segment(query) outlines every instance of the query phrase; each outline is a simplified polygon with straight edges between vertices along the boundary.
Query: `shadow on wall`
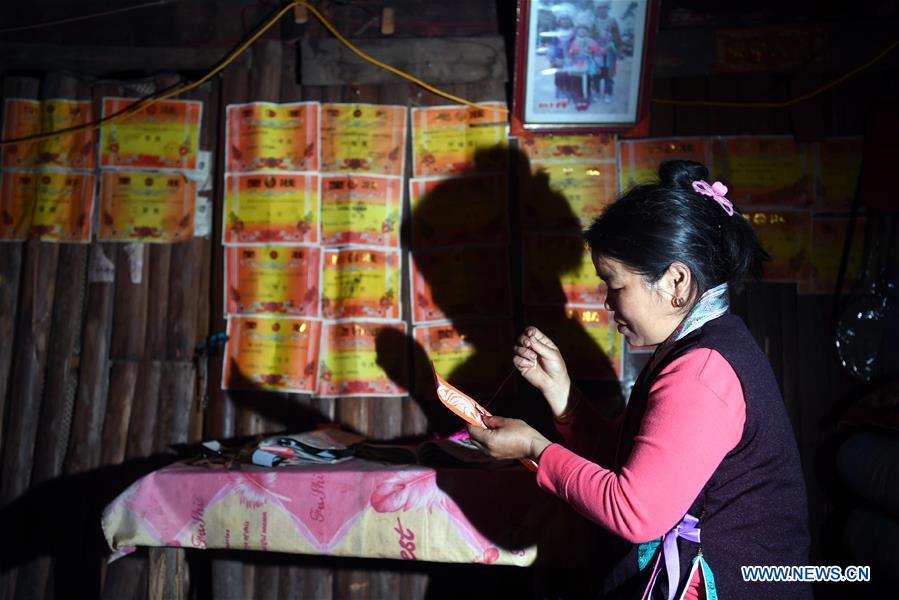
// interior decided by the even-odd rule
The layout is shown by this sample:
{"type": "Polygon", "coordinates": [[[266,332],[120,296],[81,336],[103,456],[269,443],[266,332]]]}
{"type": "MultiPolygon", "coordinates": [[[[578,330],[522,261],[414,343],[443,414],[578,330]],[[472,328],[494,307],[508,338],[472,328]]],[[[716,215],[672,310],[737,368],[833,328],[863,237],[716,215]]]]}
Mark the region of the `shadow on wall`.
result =
{"type": "MultiPolygon", "coordinates": [[[[413,290],[412,313],[429,321],[445,319],[469,348],[469,355],[441,376],[485,405],[499,390],[498,398],[487,407],[495,414],[524,419],[545,434],[556,436],[547,406],[540,395],[515,372],[512,363],[512,345],[527,325],[536,325],[556,343],[566,358],[576,384],[607,414],[616,414],[623,406],[615,369],[604,351],[578,320],[565,312],[566,295],[559,278],[581,267],[584,258],[579,219],[564,196],[551,188],[545,171],[532,172],[527,156],[520,152],[499,146],[477,153],[473,166],[453,178],[436,182],[428,187],[403,222],[404,247],[412,248],[411,268],[430,293],[413,290]],[[522,222],[553,226],[552,236],[533,236],[523,256],[522,222]],[[529,306],[521,303],[521,292],[538,300],[529,306]],[[517,173],[509,194],[508,172],[517,173]],[[539,207],[539,214],[527,214],[534,207],[539,207]],[[580,373],[574,373],[573,365],[581,366],[580,373]]],[[[447,434],[461,429],[461,422],[440,404],[435,392],[428,351],[421,341],[409,336],[414,370],[412,396],[427,417],[430,433],[447,434]]],[[[377,340],[380,349],[401,342],[402,332],[385,329],[377,340]]],[[[381,365],[395,381],[402,380],[402,374],[381,365]]]]}

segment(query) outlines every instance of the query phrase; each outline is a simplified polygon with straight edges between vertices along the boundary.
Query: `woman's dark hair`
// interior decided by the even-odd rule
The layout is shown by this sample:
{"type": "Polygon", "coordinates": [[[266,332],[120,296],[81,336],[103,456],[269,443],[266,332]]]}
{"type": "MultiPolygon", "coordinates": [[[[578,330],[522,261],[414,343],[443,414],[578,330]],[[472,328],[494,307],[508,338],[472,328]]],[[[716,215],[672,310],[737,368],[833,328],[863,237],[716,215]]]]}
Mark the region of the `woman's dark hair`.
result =
{"type": "Polygon", "coordinates": [[[610,257],[620,261],[652,283],[657,282],[673,262],[681,262],[691,270],[697,295],[724,282],[737,286],[748,276],[760,276],[762,262],[768,259],[751,226],[736,207],[732,216],[713,198],[698,193],[691,188],[694,181],[703,180],[711,184],[708,171],[704,165],[691,161],[676,160],[662,163],[659,169],[659,183],[635,186],[606,209],[585,232],[585,237],[593,253],[610,257]]]}

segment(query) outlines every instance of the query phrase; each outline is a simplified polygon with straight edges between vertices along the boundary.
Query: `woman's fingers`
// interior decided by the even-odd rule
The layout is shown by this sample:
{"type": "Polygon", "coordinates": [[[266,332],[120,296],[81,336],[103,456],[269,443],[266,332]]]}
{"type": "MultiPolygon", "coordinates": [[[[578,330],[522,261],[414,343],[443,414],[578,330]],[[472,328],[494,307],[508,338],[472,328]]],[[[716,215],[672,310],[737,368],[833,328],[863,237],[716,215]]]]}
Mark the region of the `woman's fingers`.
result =
{"type": "Polygon", "coordinates": [[[543,449],[549,443],[544,437],[522,420],[499,417],[485,417],[484,422],[488,429],[469,425],[468,430],[473,442],[482,445],[490,456],[501,459],[520,458],[533,454],[535,443],[539,440],[544,440],[543,449]]]}
{"type": "Polygon", "coordinates": [[[526,328],[525,332],[527,336],[537,340],[544,345],[554,350],[558,350],[557,346],[552,342],[553,341],[537,328],[533,326],[530,326],[526,328]]]}
{"type": "Polygon", "coordinates": [[[537,364],[532,360],[518,356],[514,356],[512,361],[514,366],[521,370],[526,370],[533,367],[537,364]]]}
{"type": "Polygon", "coordinates": [[[553,346],[548,345],[536,338],[530,338],[526,346],[531,349],[541,357],[544,358],[559,358],[559,352],[553,343],[553,346]]]}
{"type": "Polygon", "coordinates": [[[515,346],[513,349],[514,354],[522,358],[529,360],[536,361],[538,357],[537,353],[529,348],[521,346],[515,346]]]}
{"type": "Polygon", "coordinates": [[[483,415],[482,419],[484,423],[488,429],[495,429],[504,426],[506,423],[507,419],[503,417],[495,416],[483,415]]]}

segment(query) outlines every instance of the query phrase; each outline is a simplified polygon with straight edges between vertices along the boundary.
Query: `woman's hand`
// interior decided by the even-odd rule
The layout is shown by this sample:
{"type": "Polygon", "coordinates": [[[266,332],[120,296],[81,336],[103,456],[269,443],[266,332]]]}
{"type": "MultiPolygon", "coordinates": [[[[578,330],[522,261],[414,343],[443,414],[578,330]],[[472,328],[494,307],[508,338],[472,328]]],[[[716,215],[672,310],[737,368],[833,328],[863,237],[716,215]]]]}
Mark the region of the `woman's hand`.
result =
{"type": "Polygon", "coordinates": [[[525,329],[514,349],[513,364],[528,382],[542,392],[555,416],[559,418],[568,408],[571,384],[565,363],[557,346],[536,327],[530,326],[525,329]]]}
{"type": "Polygon", "coordinates": [[[512,459],[529,458],[537,461],[540,455],[551,442],[522,420],[491,416],[483,416],[483,420],[488,429],[469,424],[468,429],[470,437],[484,447],[487,454],[497,459],[512,459]]]}

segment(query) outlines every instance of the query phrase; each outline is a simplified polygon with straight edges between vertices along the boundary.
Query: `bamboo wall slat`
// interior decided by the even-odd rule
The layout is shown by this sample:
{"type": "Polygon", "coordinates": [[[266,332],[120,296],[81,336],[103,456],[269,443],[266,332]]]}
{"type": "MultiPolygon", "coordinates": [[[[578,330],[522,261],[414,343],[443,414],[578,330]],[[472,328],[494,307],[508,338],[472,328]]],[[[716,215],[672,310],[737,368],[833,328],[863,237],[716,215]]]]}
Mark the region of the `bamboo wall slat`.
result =
{"type": "MultiPolygon", "coordinates": [[[[226,439],[234,436],[236,432],[237,407],[232,399],[220,387],[222,372],[221,352],[212,353],[208,361],[208,405],[205,416],[204,437],[211,439],[226,439]]],[[[226,105],[247,102],[250,65],[249,56],[244,55],[223,73],[218,110],[218,132],[223,132],[226,105]]],[[[224,253],[219,243],[211,253],[210,306],[211,333],[226,330],[226,323],[223,317],[224,253]]],[[[226,143],[225,136],[219,135],[216,145],[214,177],[213,239],[222,240],[222,221],[225,202],[223,181],[225,171],[226,143]]]]}
{"type": "MultiPolygon", "coordinates": [[[[201,381],[195,354],[196,347],[207,338],[210,332],[210,305],[211,257],[213,241],[211,234],[205,238],[196,238],[173,247],[172,261],[175,267],[170,285],[169,324],[167,356],[169,360],[192,361],[195,368],[195,391],[185,417],[188,421],[187,442],[196,442],[203,438],[203,397],[209,384],[207,380],[201,381]]],[[[190,98],[203,101],[204,105],[200,138],[200,149],[213,155],[219,135],[219,117],[217,106],[220,89],[219,80],[215,80],[190,93],[190,98]]],[[[200,191],[200,195],[212,204],[211,191],[200,191]]],[[[214,164],[209,164],[214,189],[221,186],[215,184],[214,164]]]]}
{"type": "MultiPolygon", "coordinates": [[[[51,346],[48,354],[45,386],[32,475],[35,484],[57,476],[61,473],[66,451],[73,413],[81,344],[81,329],[86,287],[88,246],[84,244],[67,244],[59,246],[59,254],[56,286],[57,294],[50,331],[51,346]]],[[[45,98],[89,99],[88,90],[70,76],[50,74],[44,79],[42,94],[45,98]]]]}
{"type": "Polygon", "coordinates": [[[114,317],[109,358],[121,360],[139,360],[143,357],[146,337],[150,261],[148,259],[146,245],[140,242],[108,244],[115,257],[115,286],[114,305],[122,309],[114,312],[114,317]]]}
{"type": "Polygon", "coordinates": [[[30,484],[43,388],[55,289],[59,246],[30,240],[25,246],[20,303],[15,338],[16,351],[13,360],[10,391],[11,401],[7,424],[7,434],[4,452],[2,484],[0,488],[0,502],[6,503],[22,495],[30,484]]]}
{"type": "MultiPolygon", "coordinates": [[[[237,434],[238,407],[229,395],[220,389],[222,370],[221,351],[212,353],[208,359],[208,404],[205,415],[203,437],[207,439],[228,439],[237,434]]],[[[247,102],[251,63],[249,55],[244,55],[223,73],[218,110],[218,132],[224,131],[227,104],[247,102]]],[[[233,598],[245,593],[243,566],[239,560],[212,558],[210,570],[210,586],[213,598],[233,598]]],[[[220,245],[216,244],[215,248],[211,253],[210,306],[211,333],[226,330],[226,324],[223,318],[223,293],[224,253],[220,245]]],[[[226,139],[220,132],[216,145],[214,177],[213,240],[222,240],[222,219],[225,203],[223,180],[225,171],[226,139]]]]}
{"type": "MultiPolygon", "coordinates": [[[[13,500],[23,494],[27,488],[58,475],[65,446],[65,436],[54,435],[53,427],[69,421],[71,417],[70,375],[78,333],[72,323],[78,324],[81,297],[70,297],[54,302],[58,264],[60,289],[67,289],[69,283],[78,294],[78,251],[66,251],[60,264],[60,248],[46,248],[48,244],[32,241],[25,244],[25,261],[21,277],[19,317],[15,341],[22,340],[24,352],[16,352],[13,365],[10,395],[11,409],[6,425],[9,435],[5,442],[17,444],[14,452],[7,447],[4,457],[4,473],[12,476],[3,479],[5,494],[0,504],[13,500]],[[6,469],[20,469],[18,477],[6,469]]],[[[7,598],[45,597],[51,560],[39,555],[8,576],[7,598]]],[[[75,98],[76,83],[70,78],[48,73],[41,85],[40,98],[64,97],[75,98]]]]}
{"type": "Polygon", "coordinates": [[[108,403],[108,408],[104,424],[102,439],[101,464],[118,464],[124,461],[128,447],[128,438],[138,381],[139,363],[128,361],[113,361],[110,366],[109,387],[109,397],[115,400],[108,403]]]}
{"type": "Polygon", "coordinates": [[[163,363],[157,361],[144,361],[137,364],[138,371],[133,398],[133,406],[127,440],[126,458],[132,459],[151,455],[156,449],[156,438],[157,422],[159,411],[159,393],[161,384],[163,363]]]}
{"type": "MultiPolygon", "coordinates": [[[[114,283],[103,281],[95,281],[96,277],[88,276],[88,280],[82,336],[82,357],[80,362],[78,387],[68,453],[66,458],[65,471],[70,474],[85,472],[99,465],[101,453],[101,440],[108,397],[109,363],[111,356],[111,341],[114,337],[114,283]]],[[[120,93],[117,87],[96,87],[93,92],[94,114],[100,114],[102,96],[120,93]]],[[[90,253],[103,252],[111,261],[117,245],[92,243],[90,253]]],[[[127,265],[120,262],[116,264],[116,280],[129,277],[127,265]]],[[[130,402],[129,398],[120,398],[117,402],[130,402]]]]}

